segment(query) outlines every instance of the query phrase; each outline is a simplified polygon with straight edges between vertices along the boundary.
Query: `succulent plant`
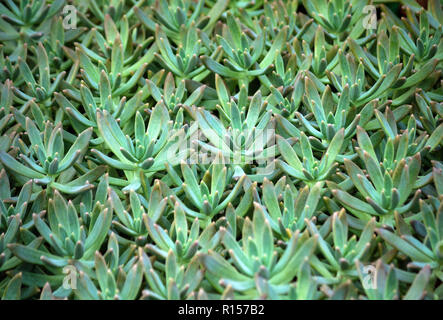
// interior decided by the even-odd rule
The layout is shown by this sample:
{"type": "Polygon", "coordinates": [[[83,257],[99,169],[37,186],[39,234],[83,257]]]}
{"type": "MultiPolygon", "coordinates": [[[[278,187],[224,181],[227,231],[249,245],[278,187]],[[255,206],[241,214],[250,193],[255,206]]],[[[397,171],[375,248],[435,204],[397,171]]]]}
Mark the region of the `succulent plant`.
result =
{"type": "Polygon", "coordinates": [[[26,127],[29,140],[31,144],[29,148],[24,145],[19,157],[22,161],[22,163],[18,161],[8,153],[4,151],[0,151],[0,158],[4,166],[23,178],[32,179],[39,185],[46,185],[51,189],[57,189],[65,193],[75,193],[86,190],[93,186],[89,183],[100,177],[104,172],[104,167],[97,166],[84,174],[77,178],[73,179],[75,172],[73,165],[85,152],[92,133],[91,129],[84,130],[73,143],[66,154],[64,150],[64,141],[63,132],[61,124],[55,126],[47,120],[42,136],[34,122],[29,118],[26,119],[26,127]]]}
{"type": "Polygon", "coordinates": [[[0,11],[1,16],[0,21],[2,34],[1,39],[10,57],[14,62],[23,52],[23,44],[32,43],[46,37],[51,30],[53,21],[51,18],[55,16],[60,10],[64,4],[65,0],[58,0],[48,4],[42,0],[31,1],[27,0],[20,0],[18,4],[13,1],[7,1],[1,6],[0,11]]]}
{"type": "Polygon", "coordinates": [[[238,243],[231,233],[224,230],[222,242],[228,252],[233,265],[218,253],[211,251],[207,254],[201,254],[201,260],[209,275],[208,281],[221,290],[221,285],[229,286],[244,293],[244,298],[254,298],[258,293],[254,288],[259,285],[262,279],[269,282],[272,291],[283,293],[290,289],[287,285],[298,272],[298,268],[305,257],[309,257],[315,249],[316,237],[308,238],[306,233],[300,235],[298,231],[292,236],[284,250],[275,246],[273,240],[272,229],[263,212],[256,203],[253,220],[245,219],[242,232],[243,236],[241,243],[238,243]]]}
{"type": "Polygon", "coordinates": [[[314,157],[313,146],[311,142],[303,131],[299,131],[300,136],[300,140],[297,139],[293,147],[287,140],[280,136],[277,137],[277,141],[278,147],[282,156],[283,160],[277,160],[277,165],[284,171],[295,178],[306,182],[311,185],[317,182],[326,180],[336,167],[337,165],[336,159],[342,147],[344,138],[344,129],[342,128],[334,135],[331,142],[325,152],[320,161],[314,157]]]}
{"type": "Polygon", "coordinates": [[[149,289],[143,290],[141,299],[175,300],[191,298],[194,290],[196,290],[200,284],[203,278],[203,272],[199,268],[199,262],[196,256],[186,265],[181,265],[177,262],[176,257],[172,250],[169,251],[164,264],[164,278],[154,269],[150,260],[144,251],[140,248],[139,253],[144,265],[144,276],[149,285],[149,289]]]}
{"type": "Polygon", "coordinates": [[[311,219],[316,212],[322,191],[323,182],[318,182],[310,188],[307,186],[297,191],[290,185],[285,183],[286,178],[284,175],[274,186],[272,182],[266,179],[263,181],[263,206],[261,209],[271,225],[272,230],[284,239],[290,239],[297,230],[302,230],[306,225],[306,219],[311,219]],[[278,202],[281,194],[284,201],[278,202]]]}
{"type": "Polygon", "coordinates": [[[345,207],[363,220],[367,219],[368,215],[379,215],[384,223],[391,224],[394,211],[401,213],[411,210],[421,191],[417,190],[414,195],[413,199],[407,203],[405,202],[413,190],[417,180],[421,161],[420,152],[414,155],[408,156],[407,143],[408,136],[407,131],[401,135],[396,136],[396,144],[397,148],[394,147],[394,139],[390,138],[386,143],[383,152],[378,159],[370,139],[366,132],[359,126],[357,134],[359,145],[357,152],[365,165],[367,176],[354,162],[345,159],[345,166],[350,179],[355,187],[359,190],[359,194],[366,200],[365,202],[354,197],[345,191],[341,190],[335,184],[331,182],[329,186],[336,197],[345,207]]]}
{"type": "Polygon", "coordinates": [[[98,110],[96,115],[98,128],[102,139],[111,150],[118,160],[112,158],[97,149],[91,150],[100,160],[114,168],[125,170],[129,182],[124,190],[137,189],[141,187],[140,175],[146,174],[150,176],[164,167],[165,162],[170,161],[176,164],[187,155],[188,149],[179,149],[182,145],[181,141],[185,139],[185,135],[191,132],[186,133],[183,128],[175,130],[172,126],[172,121],[170,121],[168,112],[164,104],[160,102],[156,106],[152,111],[149,123],[147,128],[145,128],[145,123],[141,114],[137,111],[133,129],[134,141],[120,129],[119,125],[109,112],[98,110]]]}
{"type": "Polygon", "coordinates": [[[355,0],[205,0],[69,0],[4,0],[0,5],[0,299],[5,300],[220,300],[243,299],[302,300],[344,300],[443,299],[443,96],[442,5],[440,0],[363,1],[355,0]]]}
{"type": "Polygon", "coordinates": [[[411,258],[412,262],[410,264],[421,269],[428,265],[431,268],[432,272],[437,278],[441,279],[443,275],[441,270],[442,260],[442,242],[440,234],[442,233],[441,228],[442,211],[441,200],[441,190],[443,179],[442,170],[441,166],[433,169],[433,175],[435,187],[435,192],[437,192],[438,198],[434,198],[430,203],[426,203],[424,200],[420,200],[421,221],[415,219],[410,221],[412,228],[408,228],[406,223],[403,220],[403,228],[399,228],[397,234],[384,229],[379,229],[378,232],[382,238],[386,240],[389,244],[397,249],[404,254],[411,258]]]}
{"type": "MultiPolygon", "coordinates": [[[[209,167],[204,173],[203,178],[200,178],[195,165],[191,167],[182,160],[181,167],[182,179],[169,163],[167,169],[177,189],[182,189],[186,197],[187,202],[183,202],[178,195],[178,191],[176,194],[169,188],[163,184],[164,193],[169,196],[172,201],[176,201],[180,203],[182,208],[189,216],[194,217],[208,221],[227,207],[229,203],[235,203],[237,198],[246,188],[246,175],[241,175],[232,187],[229,183],[236,172],[232,169],[224,165],[221,153],[218,153],[209,167]]],[[[239,206],[241,206],[243,211],[247,211],[251,204],[253,190],[249,189],[241,198],[239,206]]]]}
{"type": "Polygon", "coordinates": [[[143,265],[141,261],[135,257],[125,262],[119,255],[118,243],[115,241],[109,244],[108,249],[105,255],[100,254],[97,250],[94,260],[95,276],[92,278],[86,272],[79,271],[78,287],[74,290],[76,296],[80,299],[85,300],[134,300],[137,296],[142,283],[143,275],[143,265]],[[97,287],[91,279],[95,279],[98,283],[97,287]]]}

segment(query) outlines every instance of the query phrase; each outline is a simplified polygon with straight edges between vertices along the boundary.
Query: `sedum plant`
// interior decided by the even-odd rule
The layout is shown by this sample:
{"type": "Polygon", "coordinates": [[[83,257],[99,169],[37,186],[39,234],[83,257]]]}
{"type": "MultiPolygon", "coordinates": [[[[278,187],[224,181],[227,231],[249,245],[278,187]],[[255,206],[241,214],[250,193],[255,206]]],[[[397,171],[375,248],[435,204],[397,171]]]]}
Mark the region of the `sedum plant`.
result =
{"type": "Polygon", "coordinates": [[[107,146],[118,159],[113,159],[97,149],[93,149],[93,153],[103,162],[116,169],[125,170],[128,179],[124,190],[137,189],[141,186],[141,176],[151,176],[158,170],[164,168],[164,164],[170,159],[175,158],[172,162],[177,164],[180,160],[184,158],[188,152],[187,147],[183,150],[181,141],[184,139],[186,134],[183,128],[173,127],[167,110],[163,103],[159,102],[152,111],[147,129],[142,115],[138,112],[136,115],[133,128],[134,140],[124,134],[119,125],[109,112],[97,110],[97,119],[98,129],[101,137],[107,146]],[[162,130],[162,125],[167,127],[162,130]]]}
{"type": "Polygon", "coordinates": [[[305,182],[310,185],[320,181],[324,181],[333,171],[337,165],[336,159],[342,146],[344,138],[344,129],[342,128],[336,133],[320,161],[314,157],[313,148],[312,144],[304,132],[300,131],[300,140],[296,139],[296,142],[293,147],[288,141],[281,136],[277,137],[277,142],[281,155],[284,160],[276,160],[279,167],[293,177],[305,182]]]}
{"type": "Polygon", "coordinates": [[[290,239],[297,230],[302,230],[306,225],[304,220],[311,219],[316,212],[322,191],[323,182],[318,182],[310,188],[307,186],[297,191],[290,185],[285,183],[286,178],[284,175],[275,185],[265,178],[263,185],[263,199],[264,205],[261,209],[269,222],[273,231],[284,239],[290,239]],[[280,195],[282,195],[283,201],[279,201],[280,195]]]}
{"type": "Polygon", "coordinates": [[[33,215],[34,225],[38,231],[52,249],[53,253],[43,251],[27,246],[16,244],[9,245],[10,250],[17,256],[22,259],[29,262],[52,267],[63,267],[69,264],[71,259],[86,263],[90,262],[95,253],[100,247],[106,236],[112,221],[112,213],[109,201],[103,204],[97,203],[90,215],[89,221],[84,221],[85,225],[80,225],[81,220],[75,207],[71,202],[66,203],[62,196],[56,191],[53,199],[49,200],[48,214],[49,225],[42,219],[45,212],[33,215]],[[71,225],[68,221],[72,221],[71,225]]]}
{"type": "Polygon", "coordinates": [[[83,300],[134,300],[137,296],[138,291],[141,287],[143,274],[142,270],[143,266],[141,260],[131,259],[125,263],[122,261],[123,266],[116,264],[119,258],[118,243],[114,242],[109,248],[104,256],[97,252],[94,259],[95,277],[98,283],[97,287],[87,273],[80,272],[79,276],[78,287],[75,291],[76,296],[83,300]],[[109,256],[109,262],[106,260],[109,256]]]}
{"type": "Polygon", "coordinates": [[[344,86],[339,98],[333,96],[329,87],[327,86],[324,91],[322,97],[320,97],[314,84],[307,76],[305,79],[305,97],[310,110],[315,118],[315,123],[307,120],[305,116],[298,112],[295,113],[299,121],[309,132],[312,136],[319,139],[321,143],[329,144],[339,129],[344,129],[344,139],[348,140],[352,136],[354,135],[357,124],[363,126],[371,119],[373,111],[377,104],[375,99],[364,106],[357,115],[349,109],[353,107],[351,103],[351,87],[347,84],[344,86]],[[339,100],[334,108],[334,100],[339,100]],[[355,116],[352,118],[346,118],[349,117],[355,116]]]}
{"type": "Polygon", "coordinates": [[[367,133],[359,126],[357,136],[359,144],[357,151],[368,173],[368,177],[353,161],[346,159],[344,163],[348,174],[353,184],[364,198],[366,202],[354,197],[345,191],[338,188],[336,184],[332,183],[329,184],[333,194],[344,206],[361,219],[365,220],[371,215],[377,215],[385,223],[391,224],[394,211],[401,214],[410,210],[418,198],[420,190],[416,191],[413,199],[407,202],[409,196],[412,192],[417,181],[421,161],[420,152],[412,156],[407,156],[407,142],[408,136],[406,132],[396,137],[397,142],[390,138],[386,143],[380,158],[377,157],[372,143],[367,133]]]}
{"type": "MultiPolygon", "coordinates": [[[[183,179],[181,179],[170,164],[167,165],[167,170],[170,174],[174,184],[180,189],[182,189],[188,201],[185,202],[175,195],[171,189],[164,185],[164,192],[173,200],[177,201],[188,215],[194,217],[208,221],[227,207],[229,203],[234,202],[236,197],[240,195],[245,188],[246,180],[245,174],[239,178],[232,187],[228,185],[236,171],[223,164],[223,159],[221,153],[218,153],[202,178],[200,178],[195,165],[191,167],[183,161],[180,165],[183,179]]],[[[252,196],[252,188],[242,196],[239,206],[243,212],[247,211],[251,204],[252,196]]]]}
{"type": "Polygon", "coordinates": [[[265,54],[266,29],[259,32],[254,39],[250,39],[246,33],[242,31],[240,22],[231,14],[227,13],[227,24],[223,26],[222,35],[218,37],[221,46],[226,57],[223,61],[223,65],[206,56],[202,57],[203,62],[207,68],[213,72],[225,77],[237,78],[240,85],[244,85],[247,89],[249,86],[249,77],[263,75],[271,65],[275,57],[281,50],[287,35],[287,28],[283,27],[279,33],[275,38],[272,45],[265,54]]]}
{"type": "Polygon", "coordinates": [[[344,300],[442,300],[443,120],[442,1],[278,0],[97,0],[6,0],[0,3],[0,300],[344,300]]]}
{"type": "Polygon", "coordinates": [[[181,80],[176,87],[174,79],[172,73],[169,72],[167,75],[163,85],[163,88],[159,88],[151,79],[147,79],[147,84],[151,95],[157,103],[162,102],[167,108],[171,112],[175,114],[179,111],[181,107],[190,109],[189,108],[199,103],[202,99],[205,92],[205,86],[203,85],[199,87],[190,94],[187,94],[187,90],[185,80],[181,80]]]}
{"type": "Polygon", "coordinates": [[[421,221],[413,219],[410,223],[413,228],[408,228],[406,223],[404,222],[405,227],[399,228],[397,234],[385,229],[379,229],[378,232],[382,238],[386,240],[390,245],[409,257],[412,261],[410,264],[415,267],[422,269],[427,266],[431,268],[432,273],[436,278],[441,279],[442,275],[441,267],[442,261],[442,242],[440,234],[442,233],[440,225],[442,217],[441,194],[441,190],[443,179],[442,170],[441,166],[433,169],[433,175],[435,187],[434,191],[438,193],[438,198],[432,197],[430,203],[420,199],[421,221]]]}
{"type": "Polygon", "coordinates": [[[169,251],[164,264],[164,273],[160,274],[153,268],[152,263],[144,251],[140,247],[139,254],[142,260],[144,268],[144,276],[149,285],[149,289],[142,290],[142,299],[149,300],[153,299],[158,300],[168,300],[191,299],[195,290],[198,288],[203,278],[203,273],[199,268],[199,263],[196,255],[186,266],[179,264],[172,250],[169,251]]]}
{"type": "Polygon", "coordinates": [[[32,43],[48,36],[51,30],[53,23],[52,19],[60,10],[64,4],[64,0],[58,0],[48,4],[42,0],[33,1],[25,0],[19,0],[18,4],[13,1],[7,1],[1,6],[0,10],[1,16],[0,21],[2,34],[0,38],[12,60],[15,61],[23,53],[24,45],[29,42],[32,43]]]}
{"type": "Polygon", "coordinates": [[[189,226],[184,211],[177,201],[174,207],[175,224],[170,226],[170,230],[164,229],[151,218],[145,215],[143,220],[150,236],[154,242],[146,245],[146,249],[165,259],[171,251],[174,256],[173,258],[181,263],[190,261],[198,251],[206,251],[216,246],[219,241],[220,235],[216,230],[214,223],[207,225],[200,233],[200,226],[199,219],[195,218],[189,226]]]}
{"type": "Polygon", "coordinates": [[[4,151],[0,151],[0,158],[5,167],[21,176],[33,180],[40,185],[48,186],[49,190],[56,189],[66,193],[75,193],[86,190],[92,187],[90,183],[104,173],[104,167],[97,166],[86,173],[73,180],[73,165],[85,152],[92,133],[91,129],[85,130],[73,143],[66,154],[64,150],[64,139],[61,124],[55,126],[48,121],[45,126],[44,131],[42,136],[34,122],[29,118],[26,119],[26,126],[29,140],[31,144],[29,148],[24,145],[20,157],[22,162],[17,161],[8,153],[4,151]]]}
{"type": "MultiPolygon", "coordinates": [[[[372,288],[367,282],[367,289],[365,289],[368,299],[373,300],[396,300],[400,298],[399,293],[399,282],[395,270],[392,265],[388,266],[384,264],[381,260],[378,260],[376,266],[375,273],[377,278],[372,288]]],[[[418,300],[422,298],[426,295],[425,289],[430,277],[429,267],[426,267],[416,275],[408,291],[402,298],[405,300],[418,300]]],[[[364,277],[362,277],[363,273],[361,269],[361,265],[358,264],[357,266],[362,283],[365,283],[364,277]]]]}
{"type": "Polygon", "coordinates": [[[166,206],[166,198],[161,199],[162,196],[159,183],[156,183],[150,194],[149,203],[147,203],[146,208],[141,202],[146,203],[146,199],[143,198],[132,189],[129,190],[129,206],[125,203],[121,201],[117,193],[111,188],[108,190],[114,211],[118,218],[118,220],[113,220],[113,226],[120,232],[116,234],[126,235],[119,240],[122,241],[129,237],[130,239],[138,244],[143,245],[147,240],[147,236],[148,232],[144,223],[145,216],[147,216],[155,222],[160,218],[164,211],[166,206]],[[129,209],[130,213],[128,211],[125,207],[129,209]]]}
{"type": "Polygon", "coordinates": [[[51,77],[48,56],[46,50],[40,42],[36,49],[36,55],[38,71],[38,83],[36,80],[32,72],[30,67],[23,59],[19,58],[18,63],[20,72],[23,77],[23,81],[27,88],[27,91],[14,88],[14,94],[25,101],[34,99],[40,105],[47,108],[50,106],[52,95],[58,88],[61,81],[65,75],[64,71],[60,73],[52,80],[51,77]]]}
{"type": "MultiPolygon", "coordinates": [[[[26,216],[27,215],[28,203],[30,203],[32,191],[32,181],[30,181],[23,187],[14,203],[7,203],[12,201],[10,191],[10,183],[5,171],[4,169],[0,174],[0,181],[2,185],[0,206],[1,214],[0,255],[0,270],[4,271],[13,268],[19,264],[20,264],[20,259],[14,258],[12,253],[8,247],[9,244],[13,244],[20,235],[20,226],[23,222],[28,220],[26,216]]],[[[33,246],[40,244],[42,241],[36,241],[33,246]]]]}
{"type": "Polygon", "coordinates": [[[367,223],[359,236],[358,241],[355,234],[348,240],[349,226],[347,220],[347,216],[344,209],[334,213],[330,220],[331,229],[324,231],[326,223],[322,227],[323,230],[317,228],[312,220],[307,222],[308,228],[312,236],[318,236],[318,244],[319,250],[326,259],[328,263],[322,263],[315,259],[310,263],[321,275],[326,283],[340,282],[344,279],[352,278],[356,276],[355,271],[353,268],[354,264],[364,257],[371,247],[371,240],[373,236],[375,225],[375,219],[372,219],[367,223]],[[332,230],[332,244],[324,240],[328,238],[328,232],[332,230]]]}
{"type": "Polygon", "coordinates": [[[259,206],[255,204],[253,220],[245,219],[242,231],[243,235],[241,243],[238,243],[231,233],[224,231],[222,242],[232,260],[233,266],[221,255],[212,251],[207,254],[201,254],[202,263],[208,271],[210,278],[207,279],[217,288],[222,291],[221,285],[228,285],[237,290],[243,292],[243,298],[248,299],[256,298],[258,292],[253,288],[262,286],[262,281],[269,282],[269,289],[273,294],[282,293],[290,289],[288,285],[295,274],[297,274],[298,268],[304,258],[312,254],[316,244],[316,237],[308,238],[306,234],[295,233],[290,239],[287,247],[283,250],[274,245],[271,226],[259,206]]]}
{"type": "MultiPolygon", "coordinates": [[[[232,100],[228,103],[224,102],[217,108],[230,124],[226,129],[221,121],[212,115],[207,110],[200,108],[197,111],[197,121],[201,134],[201,138],[196,143],[200,150],[214,154],[221,153],[225,161],[236,167],[236,177],[246,172],[251,179],[256,180],[261,180],[265,175],[274,173],[266,168],[277,153],[277,149],[275,143],[275,122],[270,111],[265,112],[266,102],[263,102],[260,92],[257,92],[252,98],[249,104],[249,109],[246,110],[247,101],[239,98],[238,104],[232,100]],[[250,164],[255,161],[258,165],[252,168],[250,164]],[[203,136],[207,139],[208,143],[203,141],[203,136]]],[[[228,96],[226,88],[222,88],[222,83],[219,88],[219,95],[222,102],[228,96]]]]}

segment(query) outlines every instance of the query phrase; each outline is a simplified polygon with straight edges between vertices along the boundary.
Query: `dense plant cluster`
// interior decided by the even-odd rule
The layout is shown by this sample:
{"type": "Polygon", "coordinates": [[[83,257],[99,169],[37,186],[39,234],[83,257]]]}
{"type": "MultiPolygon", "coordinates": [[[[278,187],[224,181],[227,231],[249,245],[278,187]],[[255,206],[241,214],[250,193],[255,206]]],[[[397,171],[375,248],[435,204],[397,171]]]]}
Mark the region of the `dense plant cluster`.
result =
{"type": "Polygon", "coordinates": [[[364,0],[72,0],[4,0],[0,5],[0,298],[11,299],[443,299],[443,46],[442,41],[443,7],[440,0],[419,4],[412,0],[394,1],[364,0]]]}

